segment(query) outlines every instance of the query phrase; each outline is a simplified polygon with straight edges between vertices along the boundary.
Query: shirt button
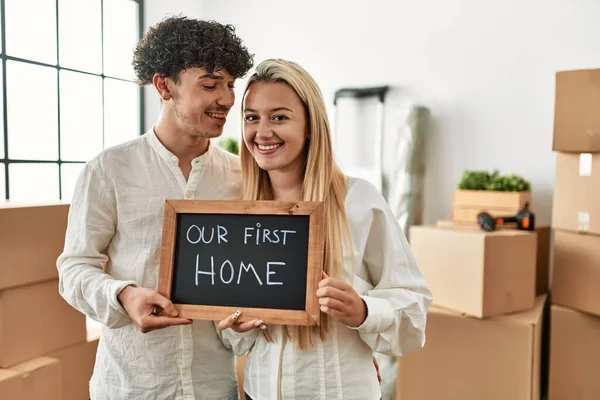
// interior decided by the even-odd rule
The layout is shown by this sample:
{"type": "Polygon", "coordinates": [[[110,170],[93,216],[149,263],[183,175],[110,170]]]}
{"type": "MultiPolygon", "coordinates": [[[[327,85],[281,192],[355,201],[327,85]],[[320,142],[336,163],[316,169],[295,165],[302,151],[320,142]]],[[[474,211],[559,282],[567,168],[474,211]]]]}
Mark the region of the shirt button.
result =
{"type": "Polygon", "coordinates": [[[185,194],[185,198],[188,199],[189,199],[193,198],[193,193],[191,191],[187,191],[185,194]]]}

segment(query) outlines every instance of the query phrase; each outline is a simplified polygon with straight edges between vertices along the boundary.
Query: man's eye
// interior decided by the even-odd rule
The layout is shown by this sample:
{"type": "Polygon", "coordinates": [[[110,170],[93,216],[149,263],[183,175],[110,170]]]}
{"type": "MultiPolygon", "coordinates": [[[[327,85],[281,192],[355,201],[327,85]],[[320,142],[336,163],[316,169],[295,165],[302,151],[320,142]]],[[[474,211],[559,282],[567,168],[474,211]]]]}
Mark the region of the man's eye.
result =
{"type": "Polygon", "coordinates": [[[216,86],[214,85],[210,86],[208,85],[204,85],[202,86],[206,89],[215,89],[216,86]]]}

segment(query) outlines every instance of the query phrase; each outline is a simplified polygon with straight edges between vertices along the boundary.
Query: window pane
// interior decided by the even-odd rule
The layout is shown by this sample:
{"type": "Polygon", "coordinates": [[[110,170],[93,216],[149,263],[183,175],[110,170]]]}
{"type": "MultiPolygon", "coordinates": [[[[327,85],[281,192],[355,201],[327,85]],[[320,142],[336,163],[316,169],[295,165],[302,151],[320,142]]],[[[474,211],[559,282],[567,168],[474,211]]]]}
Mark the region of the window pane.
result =
{"type": "Polygon", "coordinates": [[[139,39],[139,7],[138,3],[130,0],[104,0],[103,4],[104,8],[104,18],[103,22],[104,32],[104,74],[125,79],[133,80],[134,76],[131,64],[134,49],[139,39]]]}
{"type": "Polygon", "coordinates": [[[101,30],[101,1],[97,0],[92,1],[88,0],[84,1],[80,0],[59,0],[59,64],[64,67],[98,73],[102,73],[102,54],[101,49],[102,45],[101,30]]]}
{"type": "Polygon", "coordinates": [[[61,118],[60,122],[61,136],[61,159],[73,161],[87,161],[92,158],[102,150],[102,78],[97,76],[60,70],[60,101],[61,118]]]}
{"type": "Polygon", "coordinates": [[[105,112],[104,119],[104,140],[105,148],[121,143],[139,136],[140,132],[140,122],[139,87],[134,83],[115,80],[106,78],[104,81],[105,94],[104,99],[105,102],[104,107],[105,112]]]}
{"type": "Polygon", "coordinates": [[[10,199],[17,201],[34,202],[59,201],[58,164],[9,164],[9,179],[10,199]]]}
{"type": "Polygon", "coordinates": [[[2,46],[2,42],[1,38],[2,40],[1,34],[2,30],[1,27],[2,27],[1,23],[2,19],[1,18],[2,14],[2,10],[0,8],[0,52],[2,52],[4,50],[2,46]]]}
{"type": "Polygon", "coordinates": [[[57,70],[53,68],[40,66],[12,61],[7,61],[7,96],[8,150],[10,158],[16,159],[45,160],[56,160],[58,156],[58,140],[57,127],[58,123],[57,90],[57,70]]]}
{"type": "MultiPolygon", "coordinates": [[[[2,62],[0,60],[0,159],[5,157],[4,138],[4,124],[3,103],[3,82],[2,78],[3,66],[2,62]]],[[[0,195],[0,201],[2,198],[0,195]]],[[[1,38],[0,41],[1,43],[1,38]]]]}
{"type": "Polygon", "coordinates": [[[52,0],[5,0],[6,38],[6,53],[11,56],[29,59],[50,64],[56,64],[57,41],[56,34],[56,2],[52,0]]]}
{"type": "Polygon", "coordinates": [[[84,163],[79,164],[61,164],[61,180],[62,200],[66,202],[71,202],[72,197],[76,183],[80,173],[83,168],[85,164],[84,163]]]}
{"type": "Polygon", "coordinates": [[[6,198],[5,187],[5,166],[4,164],[0,164],[0,202],[6,198]]]}

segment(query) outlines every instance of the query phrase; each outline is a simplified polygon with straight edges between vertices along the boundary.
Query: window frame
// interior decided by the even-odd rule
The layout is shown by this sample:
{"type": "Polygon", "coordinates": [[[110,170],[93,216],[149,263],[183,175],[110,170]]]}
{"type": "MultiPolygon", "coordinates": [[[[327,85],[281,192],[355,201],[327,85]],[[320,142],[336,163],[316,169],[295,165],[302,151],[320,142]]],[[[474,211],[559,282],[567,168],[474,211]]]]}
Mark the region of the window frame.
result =
{"type": "MultiPolygon", "coordinates": [[[[83,164],[89,160],[62,160],[61,153],[61,132],[60,71],[62,70],[95,76],[102,78],[102,113],[104,117],[105,100],[104,96],[105,88],[104,82],[106,78],[125,82],[133,82],[135,81],[104,74],[104,0],[96,0],[100,2],[101,24],[101,37],[102,69],[101,73],[96,73],[60,66],[60,37],[59,0],[55,0],[56,10],[56,42],[57,61],[56,65],[7,55],[6,50],[6,15],[5,0],[0,0],[0,17],[2,50],[0,53],[2,87],[3,127],[2,138],[4,146],[4,154],[0,161],[4,166],[4,172],[5,200],[10,200],[9,164],[46,164],[58,166],[58,186],[59,199],[63,200],[62,185],[62,164],[83,164]],[[57,87],[56,94],[57,98],[58,128],[57,138],[58,142],[58,158],[54,160],[24,159],[13,159],[9,158],[7,102],[7,71],[6,67],[7,61],[12,61],[52,68],[56,71],[57,79],[57,87]]],[[[138,87],[139,105],[139,135],[144,134],[144,116],[145,112],[143,87],[138,87]]],[[[129,0],[138,4],[138,19],[139,37],[143,37],[144,27],[143,21],[144,0],[129,0]]],[[[103,143],[105,134],[103,129],[103,143]]],[[[4,200],[0,197],[0,202],[4,200]]]]}

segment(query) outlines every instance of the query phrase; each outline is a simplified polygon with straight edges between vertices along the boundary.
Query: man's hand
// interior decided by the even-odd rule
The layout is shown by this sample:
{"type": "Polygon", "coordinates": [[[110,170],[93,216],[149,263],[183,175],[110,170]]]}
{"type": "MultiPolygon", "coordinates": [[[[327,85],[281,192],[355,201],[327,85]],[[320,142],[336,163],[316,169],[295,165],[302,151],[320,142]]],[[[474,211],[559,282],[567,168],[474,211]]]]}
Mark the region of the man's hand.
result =
{"type": "Polygon", "coordinates": [[[318,289],[316,293],[319,301],[321,311],[350,327],[358,327],[365,321],[367,314],[367,308],[364,301],[353,288],[351,285],[337,279],[328,277],[323,271],[322,275],[323,279],[319,282],[318,289]]]}
{"type": "Polygon", "coordinates": [[[192,324],[191,320],[183,318],[178,318],[178,312],[175,308],[172,302],[152,289],[130,286],[126,286],[118,295],[118,299],[126,311],[133,322],[143,334],[154,330],[176,325],[183,325],[192,324]],[[157,309],[162,309],[162,312],[156,312],[157,309]]]}
{"type": "Polygon", "coordinates": [[[234,314],[230,315],[227,319],[220,321],[217,326],[218,330],[223,330],[229,328],[237,332],[241,333],[246,332],[259,327],[262,329],[266,329],[266,327],[261,320],[253,320],[242,323],[238,322],[238,320],[242,313],[239,309],[234,314]]]}

